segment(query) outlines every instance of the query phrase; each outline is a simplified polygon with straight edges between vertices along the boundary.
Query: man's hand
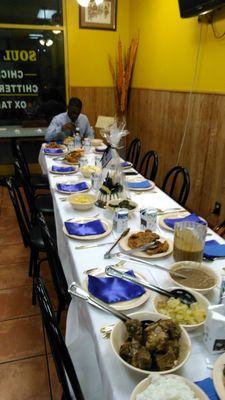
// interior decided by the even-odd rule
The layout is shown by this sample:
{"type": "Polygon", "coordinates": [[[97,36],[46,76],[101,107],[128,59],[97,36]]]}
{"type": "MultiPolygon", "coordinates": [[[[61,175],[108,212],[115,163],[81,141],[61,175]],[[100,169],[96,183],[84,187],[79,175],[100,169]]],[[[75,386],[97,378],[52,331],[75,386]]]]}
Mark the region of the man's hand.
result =
{"type": "Polygon", "coordinates": [[[71,131],[72,132],[74,130],[75,126],[74,124],[70,122],[71,123],[68,123],[62,126],[62,131],[71,131]]]}

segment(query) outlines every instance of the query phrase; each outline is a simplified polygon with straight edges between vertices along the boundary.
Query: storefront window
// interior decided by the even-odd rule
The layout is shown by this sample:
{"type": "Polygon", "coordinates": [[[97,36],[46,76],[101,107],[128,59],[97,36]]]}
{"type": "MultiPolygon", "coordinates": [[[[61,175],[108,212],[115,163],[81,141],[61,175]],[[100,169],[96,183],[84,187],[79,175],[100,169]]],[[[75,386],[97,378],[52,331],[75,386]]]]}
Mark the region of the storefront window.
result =
{"type": "Polygon", "coordinates": [[[62,10],[62,4],[61,0],[30,0],[32,1],[24,0],[0,0],[0,23],[9,24],[18,24],[41,25],[63,25],[62,10]]]}
{"type": "Polygon", "coordinates": [[[22,124],[26,121],[33,120],[44,120],[48,123],[54,115],[65,110],[65,81],[64,58],[64,47],[63,30],[55,34],[50,30],[6,29],[0,29],[0,125],[13,125],[22,124]]]}

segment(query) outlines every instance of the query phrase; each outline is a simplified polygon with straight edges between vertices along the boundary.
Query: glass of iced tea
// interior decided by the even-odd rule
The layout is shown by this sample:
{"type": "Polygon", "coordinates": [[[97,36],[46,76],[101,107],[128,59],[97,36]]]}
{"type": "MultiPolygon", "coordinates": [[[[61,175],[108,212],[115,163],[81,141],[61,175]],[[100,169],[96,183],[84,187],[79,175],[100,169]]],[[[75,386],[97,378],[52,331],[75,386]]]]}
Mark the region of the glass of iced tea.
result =
{"type": "Polygon", "coordinates": [[[195,222],[188,221],[179,222],[175,223],[174,244],[173,254],[175,261],[181,261],[188,260],[200,262],[202,261],[206,234],[207,228],[207,224],[202,224],[195,222]]]}

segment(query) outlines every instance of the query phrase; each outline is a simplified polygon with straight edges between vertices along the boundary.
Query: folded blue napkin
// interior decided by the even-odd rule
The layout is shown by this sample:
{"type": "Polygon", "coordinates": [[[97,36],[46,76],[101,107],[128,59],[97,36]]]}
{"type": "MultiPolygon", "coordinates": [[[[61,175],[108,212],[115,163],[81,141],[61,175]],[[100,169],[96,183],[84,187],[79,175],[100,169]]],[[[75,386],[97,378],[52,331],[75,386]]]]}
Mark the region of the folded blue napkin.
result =
{"type": "Polygon", "coordinates": [[[210,240],[205,243],[204,251],[204,255],[210,257],[225,257],[225,244],[220,244],[215,240],[210,240]]]}
{"type": "Polygon", "coordinates": [[[58,190],[68,192],[77,192],[85,190],[89,188],[86,182],[79,182],[81,183],[73,184],[65,184],[57,183],[57,185],[56,185],[58,190]]]}
{"type": "Polygon", "coordinates": [[[105,228],[100,220],[95,220],[85,223],[65,222],[65,226],[67,231],[70,235],[82,236],[97,235],[103,234],[105,232],[105,228]]]}
{"type": "Polygon", "coordinates": [[[205,222],[199,217],[195,214],[193,213],[185,217],[179,218],[166,218],[165,217],[164,222],[168,227],[173,228],[174,228],[176,222],[181,222],[185,221],[196,222],[205,225],[205,222]]]}
{"type": "MultiPolygon", "coordinates": [[[[143,295],[145,291],[142,287],[131,282],[125,281],[119,278],[107,277],[103,277],[101,278],[89,275],[88,278],[88,289],[90,293],[94,296],[107,303],[114,303],[118,302],[131,300],[139,297],[143,295]]],[[[131,270],[126,273],[135,278],[135,273],[131,270]]]]}
{"type": "Polygon", "coordinates": [[[130,188],[135,188],[133,189],[138,188],[136,189],[141,188],[149,188],[151,187],[151,183],[147,180],[142,180],[144,181],[134,182],[127,182],[127,187],[130,188]]]}
{"type": "Polygon", "coordinates": [[[210,400],[220,400],[216,393],[213,383],[213,380],[210,378],[203,379],[205,380],[195,382],[206,394],[210,400]]]}
{"type": "Polygon", "coordinates": [[[54,166],[53,164],[52,169],[52,171],[61,172],[72,172],[77,170],[73,167],[66,167],[54,166]]]}
{"type": "Polygon", "coordinates": [[[47,154],[59,154],[63,153],[63,149],[59,148],[44,148],[44,152],[47,154]]]}
{"type": "Polygon", "coordinates": [[[126,161],[125,162],[121,162],[120,165],[122,168],[126,167],[131,166],[131,163],[126,161]]]}

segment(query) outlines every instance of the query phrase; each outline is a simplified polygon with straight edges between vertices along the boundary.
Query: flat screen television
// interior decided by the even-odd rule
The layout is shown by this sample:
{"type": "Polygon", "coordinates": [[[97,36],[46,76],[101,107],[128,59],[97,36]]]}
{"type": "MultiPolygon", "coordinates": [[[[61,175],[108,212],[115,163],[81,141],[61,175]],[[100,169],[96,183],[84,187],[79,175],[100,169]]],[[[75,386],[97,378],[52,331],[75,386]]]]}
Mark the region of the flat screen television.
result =
{"type": "Polygon", "coordinates": [[[196,16],[205,12],[216,9],[217,8],[225,5],[225,0],[179,0],[180,14],[182,18],[186,18],[196,16]]]}

